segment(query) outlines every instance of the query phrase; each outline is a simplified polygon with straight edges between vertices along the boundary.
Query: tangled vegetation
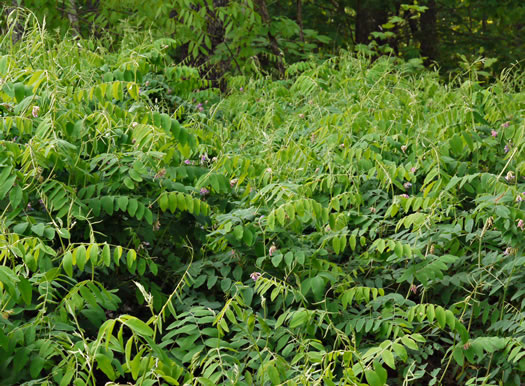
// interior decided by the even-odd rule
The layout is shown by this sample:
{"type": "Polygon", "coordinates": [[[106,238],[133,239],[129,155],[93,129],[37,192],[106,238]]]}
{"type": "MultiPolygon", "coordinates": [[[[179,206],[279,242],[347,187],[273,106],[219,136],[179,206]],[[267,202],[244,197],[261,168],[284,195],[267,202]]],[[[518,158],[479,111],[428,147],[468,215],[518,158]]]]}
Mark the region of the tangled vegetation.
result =
{"type": "Polygon", "coordinates": [[[226,95],[214,88],[194,68],[172,64],[167,53],[177,43],[171,39],[147,40],[109,53],[88,39],[55,41],[35,26],[16,44],[8,33],[0,43],[0,384],[93,385],[130,382],[140,385],[169,384],[306,384],[353,385],[416,384],[519,385],[525,371],[524,280],[525,182],[523,73],[507,71],[490,86],[480,84],[475,65],[448,84],[418,66],[388,58],[373,61],[345,53],[324,62],[312,59],[288,66],[282,80],[273,80],[263,75],[228,77],[226,95]]]}

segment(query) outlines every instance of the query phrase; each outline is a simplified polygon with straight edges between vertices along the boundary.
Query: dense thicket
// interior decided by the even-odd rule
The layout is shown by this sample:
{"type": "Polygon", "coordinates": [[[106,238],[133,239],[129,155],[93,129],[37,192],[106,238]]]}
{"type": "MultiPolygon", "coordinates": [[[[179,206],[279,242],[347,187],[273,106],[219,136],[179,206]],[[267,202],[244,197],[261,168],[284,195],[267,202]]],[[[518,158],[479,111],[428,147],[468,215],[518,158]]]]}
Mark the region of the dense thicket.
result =
{"type": "Polygon", "coordinates": [[[417,384],[519,385],[525,373],[524,277],[525,187],[525,112],[524,74],[514,68],[482,87],[486,75],[475,62],[449,84],[415,62],[344,52],[325,61],[321,56],[278,67],[279,80],[265,72],[264,57],[272,64],[271,48],[238,65],[252,68],[250,75],[224,75],[220,90],[196,68],[172,61],[177,52],[192,52],[188,42],[122,30],[117,45],[94,39],[60,39],[23,13],[10,20],[8,32],[0,39],[0,384],[97,385],[109,383],[234,385],[269,384],[386,385],[417,384]]]}
{"type": "Polygon", "coordinates": [[[174,1],[160,0],[136,1],[100,0],[12,0],[5,14],[17,4],[29,7],[42,22],[45,18],[50,30],[70,31],[84,37],[103,37],[107,46],[119,45],[126,29],[151,30],[155,37],[174,38],[178,43],[178,49],[170,53],[176,62],[185,60],[202,66],[201,73],[211,72],[215,79],[229,72],[251,74],[257,65],[281,75],[286,64],[307,58],[313,52],[322,53],[328,56],[337,54],[339,49],[360,50],[374,56],[387,53],[408,60],[423,60],[426,65],[437,65],[443,73],[455,72],[459,64],[465,64],[482,57],[489,59],[485,64],[489,76],[525,58],[525,3],[520,0],[426,0],[414,1],[392,0],[333,0],[329,1],[301,0],[272,1],[266,0],[178,0],[174,1]]]}

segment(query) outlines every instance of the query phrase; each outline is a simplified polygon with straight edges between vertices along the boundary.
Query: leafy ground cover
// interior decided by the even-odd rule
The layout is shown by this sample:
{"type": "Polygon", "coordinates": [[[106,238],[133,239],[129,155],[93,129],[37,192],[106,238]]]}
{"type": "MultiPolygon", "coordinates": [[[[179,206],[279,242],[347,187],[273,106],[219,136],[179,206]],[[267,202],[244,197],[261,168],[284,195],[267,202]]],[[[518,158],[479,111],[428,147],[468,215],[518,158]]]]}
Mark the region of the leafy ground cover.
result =
{"type": "Polygon", "coordinates": [[[525,98],[522,73],[506,73],[491,86],[481,86],[474,69],[446,85],[436,75],[384,57],[374,62],[344,54],[324,62],[301,62],[288,67],[284,79],[229,77],[226,95],[208,86],[195,69],[170,63],[168,52],[176,42],[168,39],[123,42],[120,52],[108,53],[91,41],[54,41],[36,27],[15,45],[8,35],[1,40],[0,225],[0,381],[6,384],[100,384],[114,382],[142,384],[424,384],[519,385],[525,369],[524,276],[525,187],[523,146],[525,98]]]}

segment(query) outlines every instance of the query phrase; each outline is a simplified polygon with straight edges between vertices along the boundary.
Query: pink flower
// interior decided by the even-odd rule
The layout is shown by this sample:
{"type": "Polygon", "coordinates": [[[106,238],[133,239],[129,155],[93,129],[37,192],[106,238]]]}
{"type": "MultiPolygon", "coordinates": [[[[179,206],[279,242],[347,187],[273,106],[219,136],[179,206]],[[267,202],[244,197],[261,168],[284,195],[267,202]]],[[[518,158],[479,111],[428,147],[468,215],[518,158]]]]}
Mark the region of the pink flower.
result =
{"type": "Polygon", "coordinates": [[[35,119],[36,118],[39,116],[40,107],[38,106],[33,106],[32,111],[32,115],[35,119]]]}
{"type": "Polygon", "coordinates": [[[409,195],[407,194],[403,194],[400,196],[406,199],[410,198],[409,197],[409,195]]]}
{"type": "Polygon", "coordinates": [[[344,148],[345,146],[344,142],[343,144],[342,142],[339,146],[340,148],[344,148]]]}
{"type": "Polygon", "coordinates": [[[403,184],[403,187],[408,190],[408,189],[412,187],[412,183],[408,182],[407,182],[403,184]]]}
{"type": "Polygon", "coordinates": [[[250,278],[254,281],[256,281],[263,275],[259,272],[254,272],[250,274],[250,278]]]}
{"type": "Polygon", "coordinates": [[[207,195],[209,194],[209,190],[205,188],[201,188],[200,190],[200,194],[203,196],[207,195]]]}
{"type": "Polygon", "coordinates": [[[507,247],[503,253],[506,256],[510,255],[513,252],[511,247],[507,247]]]}
{"type": "Polygon", "coordinates": [[[498,134],[498,132],[494,130],[492,130],[491,133],[492,137],[496,138],[498,134]]]}
{"type": "Polygon", "coordinates": [[[524,193],[519,194],[516,198],[516,202],[520,202],[524,200],[524,193]]]}
{"type": "Polygon", "coordinates": [[[418,289],[416,285],[412,284],[410,287],[410,291],[415,294],[417,294],[417,289],[418,289]]]}
{"type": "Polygon", "coordinates": [[[277,247],[273,244],[272,245],[269,249],[269,256],[273,256],[273,254],[277,251],[277,247]]]}
{"type": "Polygon", "coordinates": [[[413,167],[409,170],[413,173],[415,173],[417,171],[416,167],[413,167]]]}
{"type": "Polygon", "coordinates": [[[508,121],[502,124],[501,125],[502,128],[508,128],[510,124],[510,122],[508,121]]]}
{"type": "Polygon", "coordinates": [[[244,90],[242,86],[241,88],[240,86],[239,91],[243,92],[244,90]]]}
{"type": "Polygon", "coordinates": [[[187,159],[183,162],[187,165],[190,165],[191,163],[191,161],[187,159]]]}
{"type": "Polygon", "coordinates": [[[506,176],[505,178],[507,182],[511,182],[514,181],[515,177],[514,173],[511,171],[509,171],[506,176]]]}
{"type": "Polygon", "coordinates": [[[230,180],[230,185],[232,188],[238,183],[238,179],[234,179],[230,180]]]}
{"type": "Polygon", "coordinates": [[[518,219],[520,220],[517,220],[517,227],[523,231],[524,229],[525,231],[525,221],[521,220],[523,219],[518,219]]]}

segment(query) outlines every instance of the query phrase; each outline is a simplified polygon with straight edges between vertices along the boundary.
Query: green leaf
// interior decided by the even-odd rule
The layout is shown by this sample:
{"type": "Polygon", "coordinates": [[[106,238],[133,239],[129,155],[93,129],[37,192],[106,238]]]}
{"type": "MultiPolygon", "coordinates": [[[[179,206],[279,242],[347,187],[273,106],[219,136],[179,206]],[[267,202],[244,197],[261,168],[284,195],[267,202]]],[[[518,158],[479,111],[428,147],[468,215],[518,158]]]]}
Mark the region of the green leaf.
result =
{"type": "Polygon", "coordinates": [[[293,261],[294,256],[292,252],[290,251],[286,253],[284,257],[285,262],[288,267],[291,268],[293,261]]]}
{"type": "Polygon", "coordinates": [[[133,217],[135,216],[135,214],[137,211],[139,204],[137,200],[133,198],[128,201],[128,206],[127,210],[129,215],[133,217]]]}
{"type": "Polygon", "coordinates": [[[74,265],[76,261],[76,264],[80,271],[83,271],[85,266],[86,261],[86,248],[82,245],[74,250],[73,255],[73,263],[74,265]]]}
{"type": "Polygon", "coordinates": [[[308,315],[307,311],[303,310],[299,311],[296,311],[293,316],[289,324],[289,328],[293,329],[302,326],[304,326],[308,319],[308,315]]]}
{"type": "Polygon", "coordinates": [[[233,229],[233,233],[236,240],[240,240],[244,237],[243,236],[244,231],[242,225],[238,225],[233,229]]]}
{"type": "Polygon", "coordinates": [[[283,255],[281,253],[277,252],[275,252],[271,260],[274,267],[278,267],[283,259],[283,255]]]}
{"type": "Polygon", "coordinates": [[[132,178],[126,177],[123,180],[124,185],[129,189],[132,190],[135,188],[135,185],[131,179],[132,178]]]}
{"type": "Polygon", "coordinates": [[[152,337],[154,332],[153,331],[148,325],[139,319],[135,317],[131,316],[126,316],[126,319],[122,321],[125,325],[129,327],[132,331],[138,335],[145,337],[152,337]]]}
{"type": "Polygon", "coordinates": [[[416,342],[406,335],[405,335],[401,337],[401,340],[404,345],[410,349],[414,350],[418,350],[418,347],[416,342]]]}
{"type": "Polygon", "coordinates": [[[267,370],[268,375],[272,385],[280,385],[281,383],[281,381],[278,370],[272,365],[268,365],[267,370]]]}
{"type": "Polygon", "coordinates": [[[116,379],[116,376],[111,363],[112,359],[107,356],[104,355],[100,353],[96,355],[97,367],[112,381],[116,379]]]}
{"type": "Polygon", "coordinates": [[[111,216],[112,215],[114,210],[114,206],[113,197],[107,196],[105,196],[101,198],[101,205],[104,210],[107,214],[111,216]]]}
{"type": "Polygon", "coordinates": [[[367,383],[371,386],[383,386],[384,384],[381,380],[380,376],[374,371],[372,370],[366,370],[365,373],[365,377],[367,381],[367,383]]]}
{"type": "Polygon", "coordinates": [[[25,97],[25,85],[22,83],[17,83],[15,84],[14,85],[14,91],[17,104],[18,103],[20,103],[25,97]]]}
{"type": "Polygon", "coordinates": [[[2,200],[11,188],[15,181],[16,177],[16,175],[11,175],[11,172],[13,168],[10,165],[9,167],[5,167],[3,168],[1,173],[0,174],[0,200],[2,200]]]}
{"type": "Polygon", "coordinates": [[[395,370],[395,360],[393,355],[392,352],[391,352],[387,350],[383,350],[381,354],[381,356],[386,365],[388,365],[390,368],[395,370]]]}
{"type": "Polygon", "coordinates": [[[454,315],[451,310],[446,310],[445,312],[446,320],[446,324],[448,324],[451,330],[455,330],[455,328],[456,320],[454,315]]]}
{"type": "Polygon", "coordinates": [[[463,349],[460,347],[456,347],[452,352],[454,359],[459,366],[463,366],[464,362],[464,356],[463,349]]]}
{"type": "Polygon", "coordinates": [[[394,351],[399,357],[402,361],[406,361],[408,357],[407,351],[406,351],[405,347],[398,343],[393,343],[392,347],[394,351]]]}
{"type": "Polygon", "coordinates": [[[23,191],[21,187],[17,185],[15,185],[11,190],[9,195],[10,203],[13,209],[17,209],[22,200],[23,196],[23,191]]]}
{"type": "Polygon", "coordinates": [[[45,228],[45,226],[43,223],[39,223],[37,224],[32,226],[31,229],[34,233],[41,237],[43,237],[45,228]]]}
{"type": "Polygon", "coordinates": [[[382,384],[386,384],[387,379],[388,375],[387,371],[383,368],[378,360],[377,360],[375,361],[374,362],[374,370],[379,379],[382,384]]]}
{"type": "Polygon", "coordinates": [[[7,286],[9,291],[12,296],[15,296],[16,292],[16,285],[19,281],[19,279],[12,270],[8,267],[0,265],[0,282],[1,282],[6,286],[7,286]]]}
{"type": "Polygon", "coordinates": [[[18,283],[18,288],[21,294],[21,296],[23,300],[26,305],[30,305],[32,300],[32,286],[30,282],[25,278],[21,276],[19,276],[20,281],[18,283]]]}
{"type": "Polygon", "coordinates": [[[126,259],[126,261],[128,269],[131,269],[133,264],[136,260],[136,252],[134,249],[130,249],[127,254],[126,259]]]}
{"type": "Polygon", "coordinates": [[[169,206],[171,213],[174,213],[177,209],[178,202],[176,193],[172,192],[170,192],[168,196],[169,206]]]}
{"type": "Polygon", "coordinates": [[[27,228],[28,228],[29,224],[28,222],[23,222],[18,224],[13,227],[13,232],[18,234],[23,235],[27,228]]]}
{"type": "Polygon", "coordinates": [[[163,193],[159,199],[159,206],[163,212],[167,210],[169,206],[169,202],[168,193],[163,193]]]}
{"type": "Polygon", "coordinates": [[[30,374],[33,379],[34,379],[38,378],[44,366],[45,362],[44,357],[43,359],[40,355],[36,355],[31,358],[30,365],[30,374]]]}
{"type": "Polygon", "coordinates": [[[435,308],[433,304],[428,304],[426,309],[426,313],[428,321],[431,323],[434,321],[435,317],[435,308]]]}
{"type": "Polygon", "coordinates": [[[312,291],[315,297],[320,300],[323,296],[325,292],[325,283],[322,277],[318,276],[317,276],[313,278],[312,277],[311,285],[312,291]]]}
{"type": "Polygon", "coordinates": [[[444,329],[444,328],[446,324],[446,314],[444,309],[440,306],[439,306],[435,309],[436,317],[437,321],[440,328],[444,329]]]}
{"type": "Polygon", "coordinates": [[[63,259],[62,260],[62,265],[64,270],[69,277],[73,277],[73,256],[70,251],[67,251],[64,255],[63,259]]]}
{"type": "Polygon", "coordinates": [[[283,225],[284,227],[286,214],[283,208],[281,207],[276,211],[276,215],[277,219],[282,227],[283,225]]]}
{"type": "Polygon", "coordinates": [[[106,243],[103,248],[102,253],[102,260],[105,266],[108,267],[110,266],[111,262],[111,254],[109,245],[106,243]]]}
{"type": "Polygon", "coordinates": [[[117,198],[117,203],[119,210],[123,211],[127,211],[126,210],[128,203],[128,197],[126,196],[121,196],[117,198]]]}

